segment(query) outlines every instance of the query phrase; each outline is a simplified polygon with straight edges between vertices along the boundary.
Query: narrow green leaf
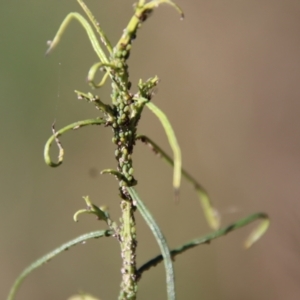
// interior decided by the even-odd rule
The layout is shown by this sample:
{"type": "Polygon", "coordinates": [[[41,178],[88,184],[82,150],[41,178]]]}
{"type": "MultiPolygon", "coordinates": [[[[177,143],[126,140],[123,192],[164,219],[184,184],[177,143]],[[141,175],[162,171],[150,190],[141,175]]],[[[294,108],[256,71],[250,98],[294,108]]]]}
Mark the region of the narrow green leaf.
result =
{"type": "Polygon", "coordinates": [[[181,152],[176,136],[172,127],[166,115],[155,105],[151,102],[148,102],[146,105],[158,118],[162,124],[165,130],[168,140],[173,152],[174,158],[174,166],[173,185],[176,193],[177,192],[178,192],[180,186],[181,174],[181,164],[182,166],[181,152]]]}
{"type": "Polygon", "coordinates": [[[220,228],[220,217],[218,212],[213,206],[207,192],[198,185],[195,186],[197,193],[198,197],[200,201],[206,219],[208,224],[212,229],[216,230],[220,228]]]}
{"type": "Polygon", "coordinates": [[[153,9],[163,3],[166,3],[170,5],[176,9],[180,15],[181,20],[182,19],[184,18],[184,14],[182,10],[177,4],[170,0],[153,0],[149,2],[143,7],[146,9],[153,9]]]}
{"type": "Polygon", "coordinates": [[[55,131],[54,127],[54,123],[52,126],[53,135],[49,138],[45,145],[44,150],[44,157],[46,164],[52,167],[56,167],[62,164],[63,161],[64,151],[58,138],[61,135],[66,132],[70,130],[74,130],[88,125],[100,125],[105,123],[105,121],[101,119],[89,119],[87,120],[79,121],[68,125],[61,129],[57,131],[55,131]],[[56,143],[59,149],[58,162],[56,163],[51,160],[50,155],[50,148],[53,141],[56,141],[56,143]]]}
{"type": "Polygon", "coordinates": [[[156,239],[161,251],[165,266],[166,274],[167,292],[169,300],[175,300],[175,284],[173,266],[169,249],[166,241],[159,227],[151,214],[142,201],[139,197],[134,188],[130,187],[127,187],[127,191],[128,191],[133,201],[136,205],[142,216],[151,230],[153,234],[156,239]]]}
{"type": "Polygon", "coordinates": [[[107,63],[108,61],[106,55],[102,49],[94,32],[92,28],[85,18],[80,14],[78,13],[72,12],[74,13],[69,13],[63,21],[58,30],[53,40],[49,42],[49,47],[46,53],[47,56],[55,47],[56,47],[60,40],[66,28],[73,19],[77,20],[83,27],[85,29],[90,40],[94,50],[102,62],[107,63]]]}
{"type": "Polygon", "coordinates": [[[97,216],[98,220],[102,220],[108,223],[109,219],[109,215],[106,209],[108,208],[104,207],[99,207],[92,203],[89,197],[90,196],[83,196],[84,201],[86,202],[86,206],[88,206],[84,209],[81,209],[76,212],[73,217],[74,222],[78,222],[78,216],[82,214],[93,214],[97,216]]]}
{"type": "MultiPolygon", "coordinates": [[[[197,238],[187,242],[180,246],[170,251],[171,257],[174,258],[175,256],[195,247],[204,244],[209,244],[213,240],[220,237],[225,235],[235,230],[243,227],[259,219],[262,219],[261,228],[259,232],[259,236],[255,235],[255,238],[250,239],[251,245],[247,244],[247,248],[250,246],[261,237],[264,232],[265,234],[267,227],[267,222],[269,226],[269,219],[267,215],[263,213],[256,213],[240,220],[230,225],[209,234],[203,237],[197,238]]],[[[155,266],[164,260],[164,258],[162,255],[158,255],[141,266],[137,271],[138,280],[140,279],[143,272],[155,266]]]]}
{"type": "MultiPolygon", "coordinates": [[[[207,192],[189,173],[182,168],[181,173],[184,178],[193,185],[197,192],[198,197],[203,209],[205,217],[210,227],[215,230],[220,228],[220,220],[218,212],[214,207],[207,192]]],[[[144,135],[138,135],[135,140],[140,140],[147,145],[156,153],[160,154],[165,161],[172,166],[174,166],[174,160],[152,140],[148,137],[144,135]]]]}
{"type": "Polygon", "coordinates": [[[52,251],[37,260],[29,266],[18,276],[11,289],[7,298],[7,300],[13,300],[15,297],[16,293],[20,287],[25,278],[33,271],[44,264],[48,262],[53,258],[59,254],[67,250],[71,247],[78,244],[83,243],[90,239],[99,238],[105,236],[111,236],[114,232],[110,230],[103,230],[101,231],[97,231],[82,235],[64,244],[52,251]]]}
{"type": "Polygon", "coordinates": [[[270,225],[270,221],[269,218],[266,217],[252,232],[249,236],[247,240],[245,242],[245,248],[249,248],[250,247],[264,235],[270,225]]]}
{"type": "Polygon", "coordinates": [[[86,5],[82,0],[78,0],[78,2],[82,8],[83,9],[93,25],[95,29],[99,35],[102,42],[109,52],[111,55],[112,51],[112,47],[110,42],[103,30],[101,28],[98,21],[96,20],[94,16],[86,5]]]}
{"type": "Polygon", "coordinates": [[[95,76],[98,70],[103,66],[109,67],[113,66],[115,69],[115,66],[111,64],[105,63],[105,64],[101,62],[97,62],[91,67],[88,73],[87,80],[91,87],[94,88],[98,88],[102,87],[105,83],[109,75],[109,70],[106,71],[106,72],[99,83],[97,85],[94,81],[95,76]]]}

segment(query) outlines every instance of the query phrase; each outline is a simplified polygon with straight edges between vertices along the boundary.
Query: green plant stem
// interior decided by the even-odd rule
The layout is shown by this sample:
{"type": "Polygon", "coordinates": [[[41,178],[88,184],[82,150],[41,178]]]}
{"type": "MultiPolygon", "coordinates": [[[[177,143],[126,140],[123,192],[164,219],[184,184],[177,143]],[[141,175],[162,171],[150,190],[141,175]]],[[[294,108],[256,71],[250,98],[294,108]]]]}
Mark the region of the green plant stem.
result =
{"type": "Polygon", "coordinates": [[[125,199],[121,200],[121,211],[122,215],[121,218],[122,222],[120,232],[120,240],[122,263],[122,267],[121,272],[122,276],[121,289],[119,296],[119,300],[128,299],[132,300],[136,299],[137,288],[136,271],[136,248],[137,244],[136,239],[136,234],[134,212],[135,208],[133,205],[132,201],[125,199]]]}
{"type": "Polygon", "coordinates": [[[25,278],[33,271],[44,264],[48,262],[53,258],[59,254],[67,250],[71,247],[81,243],[83,243],[90,239],[98,238],[106,236],[111,236],[114,232],[110,230],[103,230],[101,231],[97,231],[82,235],[64,244],[52,251],[37,260],[29,266],[18,276],[10,290],[7,300],[13,300],[15,297],[16,293],[20,287],[25,278]]]}
{"type": "MultiPolygon", "coordinates": [[[[171,257],[174,258],[175,256],[195,247],[204,244],[209,244],[213,240],[220,237],[225,235],[235,230],[243,227],[259,219],[263,219],[268,222],[268,216],[264,213],[257,213],[252,215],[251,215],[240,220],[232,224],[221,229],[211,233],[203,237],[197,238],[187,242],[182,245],[170,251],[171,257]]],[[[137,274],[138,280],[140,279],[142,274],[146,271],[155,266],[159,263],[163,261],[164,259],[163,255],[159,255],[144,264],[137,270],[137,274]]]]}

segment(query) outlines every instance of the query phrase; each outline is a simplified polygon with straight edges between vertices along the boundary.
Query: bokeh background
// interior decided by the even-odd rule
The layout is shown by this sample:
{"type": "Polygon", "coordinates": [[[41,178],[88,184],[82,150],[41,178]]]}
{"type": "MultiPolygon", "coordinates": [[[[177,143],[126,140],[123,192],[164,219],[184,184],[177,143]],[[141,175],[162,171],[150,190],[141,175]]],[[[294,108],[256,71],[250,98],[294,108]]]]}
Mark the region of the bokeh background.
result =
{"type": "MultiPolygon", "coordinates": [[[[154,100],[167,114],[175,129],[182,149],[184,166],[206,187],[221,215],[223,226],[254,212],[263,211],[271,215],[272,225],[266,236],[247,252],[241,245],[252,226],[239,230],[208,245],[196,248],[177,258],[175,265],[178,299],[237,300],[241,299],[294,300],[300,297],[299,239],[300,206],[299,201],[300,183],[300,103],[299,98],[300,58],[300,3],[295,0],[229,0],[177,0],[186,13],[186,20],[180,21],[175,11],[166,5],[157,10],[139,31],[129,62],[134,90],[138,78],[146,79],[157,74],[161,80],[154,100]]],[[[81,10],[75,0],[48,1],[44,0],[2,0],[0,12],[0,137],[1,186],[0,233],[0,298],[4,300],[13,281],[23,268],[36,259],[64,242],[84,233],[105,227],[91,216],[82,216],[79,223],[72,222],[72,213],[85,206],[81,196],[89,195],[94,203],[109,205],[113,218],[119,219],[119,200],[117,194],[117,184],[113,177],[99,175],[101,169],[115,167],[111,130],[98,127],[85,128],[65,135],[61,140],[65,149],[65,161],[61,167],[52,169],[45,165],[42,154],[44,144],[51,133],[51,123],[56,120],[57,129],[74,121],[99,116],[93,106],[77,100],[73,90],[90,91],[85,81],[88,69],[97,59],[83,29],[75,21],[68,28],[59,46],[49,57],[45,57],[46,41],[52,38],[67,13],[81,10]]],[[[120,280],[120,263],[119,244],[113,239],[101,239],[77,246],[33,273],[23,285],[16,299],[65,299],[79,291],[86,291],[103,299],[117,299],[120,280]]],[[[209,232],[194,190],[183,180],[180,202],[174,203],[172,187],[172,170],[148,150],[144,145],[138,144],[134,154],[134,163],[140,196],[152,211],[172,247],[192,238],[209,232]]],[[[132,12],[132,0],[89,1],[87,2],[113,43],[117,41],[132,12]]],[[[164,270],[161,265],[144,274],[139,287],[139,299],[166,299],[164,270]]],[[[141,217],[137,215],[139,245],[138,260],[139,265],[159,252],[156,243],[141,217]]],[[[164,132],[158,120],[146,110],[140,125],[140,133],[147,134],[171,154],[164,132]]],[[[97,92],[103,100],[109,102],[109,84],[97,92]]],[[[53,159],[58,151],[53,147],[53,159]]]]}

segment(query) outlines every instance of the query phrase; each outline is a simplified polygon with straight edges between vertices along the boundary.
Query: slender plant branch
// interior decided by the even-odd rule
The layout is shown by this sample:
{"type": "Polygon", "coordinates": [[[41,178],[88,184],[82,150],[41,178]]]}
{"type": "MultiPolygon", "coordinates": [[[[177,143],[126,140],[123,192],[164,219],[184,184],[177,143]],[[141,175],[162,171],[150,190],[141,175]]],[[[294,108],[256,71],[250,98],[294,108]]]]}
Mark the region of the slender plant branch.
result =
{"type": "MultiPolygon", "coordinates": [[[[188,250],[200,245],[205,244],[209,244],[213,240],[217,238],[221,237],[235,230],[243,227],[259,219],[264,219],[261,223],[253,232],[245,242],[245,247],[248,248],[262,236],[265,232],[269,226],[269,219],[267,215],[263,213],[257,213],[252,215],[251,215],[240,220],[230,225],[218,230],[211,233],[203,237],[197,238],[187,242],[182,245],[171,250],[170,253],[172,258],[188,250]]],[[[156,265],[164,260],[164,258],[162,255],[158,255],[141,266],[137,271],[138,280],[140,279],[143,273],[156,265]]]]}

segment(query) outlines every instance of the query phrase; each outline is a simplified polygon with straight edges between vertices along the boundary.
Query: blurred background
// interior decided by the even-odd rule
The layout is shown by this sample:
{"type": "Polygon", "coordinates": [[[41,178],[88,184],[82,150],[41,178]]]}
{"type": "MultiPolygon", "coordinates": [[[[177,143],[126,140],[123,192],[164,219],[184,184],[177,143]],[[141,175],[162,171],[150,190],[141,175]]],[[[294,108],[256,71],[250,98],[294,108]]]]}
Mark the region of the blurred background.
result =
{"type": "MultiPolygon", "coordinates": [[[[134,91],[139,78],[146,79],[156,74],[161,80],[153,101],[166,112],[175,129],[182,150],[184,167],[206,187],[221,215],[223,226],[254,212],[268,212],[272,221],[271,227],[264,238],[247,251],[243,249],[242,243],[251,230],[251,226],[239,230],[208,245],[203,245],[177,257],[175,265],[178,299],[235,300],[244,299],[291,300],[300,298],[299,236],[300,208],[299,198],[300,186],[300,103],[299,99],[300,57],[300,2],[295,0],[199,0],[177,0],[187,17],[181,22],[175,10],[163,4],[142,27],[134,44],[129,62],[134,91]]],[[[73,90],[90,91],[85,79],[90,66],[97,60],[85,32],[77,22],[70,24],[60,44],[50,56],[45,57],[46,41],[52,39],[67,13],[82,10],[75,0],[48,1],[44,0],[2,0],[0,12],[0,80],[1,96],[0,125],[1,197],[0,298],[4,300],[16,276],[32,261],[63,243],[84,233],[106,227],[90,216],[82,216],[78,224],[72,221],[73,212],[84,207],[82,196],[89,195],[94,203],[109,206],[114,219],[119,219],[119,204],[117,184],[113,177],[98,174],[102,169],[115,167],[111,129],[99,127],[88,127],[67,134],[61,138],[65,151],[65,161],[59,168],[52,169],[43,162],[43,147],[51,132],[51,125],[55,119],[57,129],[75,121],[98,116],[93,106],[77,100],[73,90]]],[[[121,276],[119,246],[115,239],[99,239],[73,248],[33,273],[23,285],[16,299],[65,299],[79,291],[86,291],[104,300],[117,298],[121,276]]],[[[161,226],[171,247],[210,232],[202,213],[196,194],[191,186],[183,181],[179,203],[174,203],[172,187],[172,169],[157,157],[144,145],[138,143],[134,155],[135,175],[139,182],[137,190],[161,226]]],[[[114,45],[132,14],[132,0],[103,1],[87,0],[88,4],[114,45]]],[[[164,268],[160,265],[145,274],[139,286],[139,300],[166,299],[164,268]]],[[[156,242],[141,217],[137,213],[138,235],[138,261],[139,265],[158,253],[156,242]]],[[[158,120],[145,109],[139,132],[148,135],[171,154],[164,132],[158,120]]],[[[103,101],[109,102],[110,83],[97,92],[103,101]]],[[[56,160],[57,148],[53,147],[52,157],[56,160]]]]}

